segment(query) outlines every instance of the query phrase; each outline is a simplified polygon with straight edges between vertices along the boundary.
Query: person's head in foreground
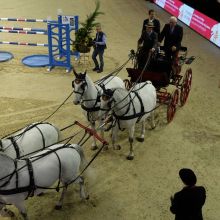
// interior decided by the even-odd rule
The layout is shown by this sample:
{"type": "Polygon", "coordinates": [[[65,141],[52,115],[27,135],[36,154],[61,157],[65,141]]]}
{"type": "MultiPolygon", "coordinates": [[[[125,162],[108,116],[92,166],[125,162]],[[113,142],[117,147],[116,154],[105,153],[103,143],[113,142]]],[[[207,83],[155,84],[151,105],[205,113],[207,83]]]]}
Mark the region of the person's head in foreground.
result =
{"type": "Polygon", "coordinates": [[[186,186],[195,186],[197,181],[196,175],[195,174],[192,170],[187,168],[184,168],[179,171],[179,175],[181,179],[186,186]]]}

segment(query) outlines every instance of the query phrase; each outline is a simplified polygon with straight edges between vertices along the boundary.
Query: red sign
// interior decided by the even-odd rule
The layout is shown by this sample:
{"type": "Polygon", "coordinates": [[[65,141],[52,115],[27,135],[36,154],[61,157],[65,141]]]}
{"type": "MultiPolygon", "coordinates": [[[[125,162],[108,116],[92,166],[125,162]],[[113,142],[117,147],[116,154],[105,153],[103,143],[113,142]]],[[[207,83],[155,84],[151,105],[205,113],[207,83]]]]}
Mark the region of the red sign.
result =
{"type": "Polygon", "coordinates": [[[155,0],[156,4],[163,8],[171,14],[175,16],[180,20],[200,34],[215,44],[220,47],[220,23],[219,23],[213,19],[212,19],[196,10],[192,8],[178,0],[155,0]]]}

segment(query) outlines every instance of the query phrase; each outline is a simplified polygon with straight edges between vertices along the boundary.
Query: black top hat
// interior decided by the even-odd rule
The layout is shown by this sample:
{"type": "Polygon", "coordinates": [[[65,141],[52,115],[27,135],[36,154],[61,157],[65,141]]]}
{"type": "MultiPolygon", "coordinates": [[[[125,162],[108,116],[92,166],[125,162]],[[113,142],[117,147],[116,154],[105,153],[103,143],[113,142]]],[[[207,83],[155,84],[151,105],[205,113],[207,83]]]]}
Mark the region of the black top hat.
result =
{"type": "Polygon", "coordinates": [[[190,169],[184,168],[179,171],[179,175],[181,179],[186,185],[191,186],[195,185],[197,181],[197,179],[195,173],[190,169]]]}

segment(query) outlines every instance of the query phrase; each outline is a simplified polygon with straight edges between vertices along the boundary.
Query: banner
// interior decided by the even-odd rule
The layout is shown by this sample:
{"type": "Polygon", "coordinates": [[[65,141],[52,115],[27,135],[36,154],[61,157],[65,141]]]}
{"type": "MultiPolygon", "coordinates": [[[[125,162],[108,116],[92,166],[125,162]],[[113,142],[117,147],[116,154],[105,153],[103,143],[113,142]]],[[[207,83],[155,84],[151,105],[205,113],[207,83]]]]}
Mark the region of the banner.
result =
{"type": "Polygon", "coordinates": [[[198,11],[187,5],[178,0],[155,0],[156,4],[163,8],[171,14],[175,16],[184,23],[203,36],[207,39],[215,44],[220,47],[220,23],[219,23],[213,19],[212,19],[198,11]]]}

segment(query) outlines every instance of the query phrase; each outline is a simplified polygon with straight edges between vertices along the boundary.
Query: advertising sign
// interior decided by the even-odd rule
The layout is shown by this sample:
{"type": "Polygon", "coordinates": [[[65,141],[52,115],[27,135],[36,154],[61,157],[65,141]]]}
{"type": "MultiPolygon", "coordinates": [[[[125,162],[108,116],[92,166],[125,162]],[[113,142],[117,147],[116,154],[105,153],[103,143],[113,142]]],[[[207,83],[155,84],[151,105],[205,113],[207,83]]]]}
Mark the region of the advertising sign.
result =
{"type": "Polygon", "coordinates": [[[171,14],[175,16],[184,23],[189,26],[194,30],[215,44],[220,47],[220,23],[219,23],[213,19],[212,19],[198,11],[187,5],[178,0],[155,0],[156,4],[163,8],[171,14]]]}

